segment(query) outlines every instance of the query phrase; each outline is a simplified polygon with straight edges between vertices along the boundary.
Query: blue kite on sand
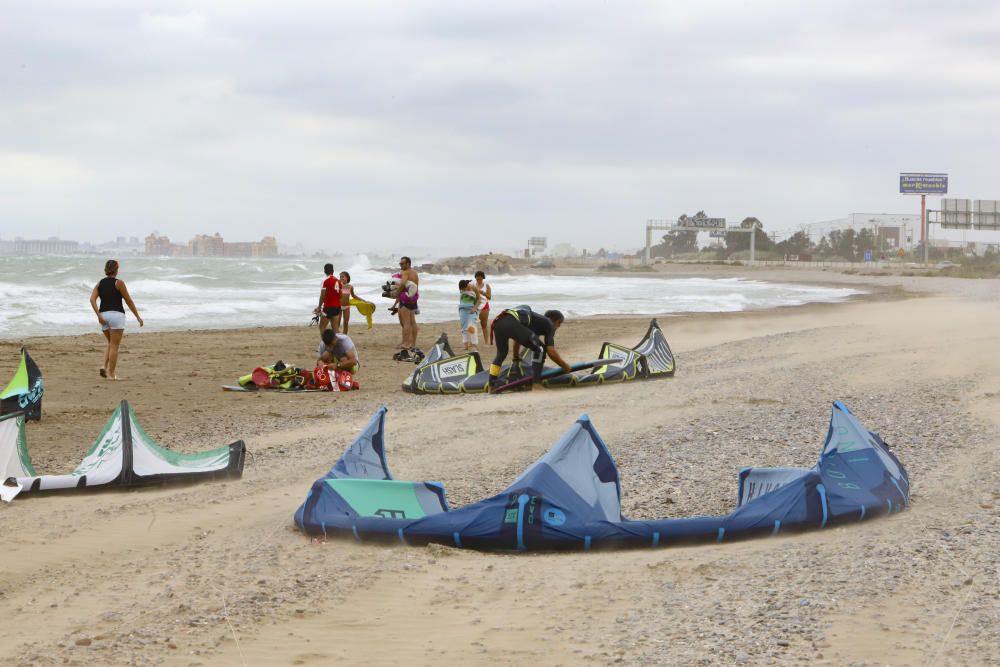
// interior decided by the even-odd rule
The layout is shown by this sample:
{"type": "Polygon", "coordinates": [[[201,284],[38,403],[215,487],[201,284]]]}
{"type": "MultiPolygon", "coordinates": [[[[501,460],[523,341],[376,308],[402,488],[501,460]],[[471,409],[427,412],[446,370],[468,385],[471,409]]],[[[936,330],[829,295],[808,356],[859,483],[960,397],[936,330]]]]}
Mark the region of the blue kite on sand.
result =
{"type": "Polygon", "coordinates": [[[297,525],[311,535],[348,534],[359,540],[387,539],[408,544],[442,543],[464,548],[519,550],[588,549],[606,547],[658,547],[698,541],[722,541],[854,522],[900,511],[909,503],[909,481],[904,467],[878,435],[867,430],[839,400],[833,406],[828,433],[818,463],[811,468],[745,468],[740,471],[736,510],[727,516],[630,520],[621,515],[619,473],[612,457],[587,415],[581,416],[559,441],[500,494],[455,510],[448,508],[442,483],[393,480],[386,459],[384,439],[385,407],[381,407],[327,475],[316,481],[294,516],[297,525]]]}

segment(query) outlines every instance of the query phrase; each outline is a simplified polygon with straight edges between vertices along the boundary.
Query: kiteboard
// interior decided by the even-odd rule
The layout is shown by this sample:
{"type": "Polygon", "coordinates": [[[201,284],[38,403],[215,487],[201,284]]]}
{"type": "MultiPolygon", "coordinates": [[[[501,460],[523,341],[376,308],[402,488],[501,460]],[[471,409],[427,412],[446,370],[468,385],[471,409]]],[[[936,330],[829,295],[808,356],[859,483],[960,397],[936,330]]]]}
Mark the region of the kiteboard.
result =
{"type": "MultiPolygon", "coordinates": [[[[571,372],[603,366],[615,363],[621,360],[614,358],[604,358],[584,362],[580,362],[570,365],[571,372]]],[[[535,376],[530,375],[526,375],[494,389],[491,393],[497,393],[532,382],[535,376]]],[[[544,369],[541,374],[541,379],[548,379],[567,374],[560,366],[554,368],[544,369]]]]}
{"type": "MultiPolygon", "coordinates": [[[[266,393],[272,392],[296,394],[303,393],[314,393],[327,392],[330,390],[322,389],[282,389],[270,389],[262,390],[266,393]]],[[[222,390],[230,392],[239,392],[256,393],[261,391],[255,386],[244,387],[239,385],[222,385],[222,390]]]]}

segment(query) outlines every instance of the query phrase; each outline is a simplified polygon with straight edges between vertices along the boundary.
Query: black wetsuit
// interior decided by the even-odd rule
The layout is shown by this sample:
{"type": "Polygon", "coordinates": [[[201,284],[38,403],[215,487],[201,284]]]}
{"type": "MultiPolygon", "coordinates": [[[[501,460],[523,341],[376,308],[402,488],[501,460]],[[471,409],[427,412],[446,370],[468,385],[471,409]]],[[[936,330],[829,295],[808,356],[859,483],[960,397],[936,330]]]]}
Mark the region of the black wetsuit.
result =
{"type": "Polygon", "coordinates": [[[509,342],[511,338],[525,348],[534,351],[532,369],[533,377],[539,380],[545,360],[546,348],[554,345],[555,326],[548,318],[533,311],[527,306],[520,306],[504,311],[493,321],[492,333],[496,347],[496,354],[490,372],[490,384],[495,384],[500,368],[507,356],[509,342]]]}

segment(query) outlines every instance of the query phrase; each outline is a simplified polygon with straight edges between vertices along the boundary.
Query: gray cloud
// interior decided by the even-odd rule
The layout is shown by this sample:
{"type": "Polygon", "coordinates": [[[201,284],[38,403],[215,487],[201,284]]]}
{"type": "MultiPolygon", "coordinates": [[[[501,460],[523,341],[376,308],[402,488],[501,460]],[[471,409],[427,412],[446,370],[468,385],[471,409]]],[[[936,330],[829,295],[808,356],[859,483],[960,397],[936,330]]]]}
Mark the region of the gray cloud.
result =
{"type": "Polygon", "coordinates": [[[754,214],[775,230],[862,210],[910,211],[915,203],[895,193],[899,170],[950,170],[956,195],[1000,199],[986,166],[998,148],[992,125],[1000,100],[1000,52],[994,39],[1000,16],[991,3],[736,3],[683,7],[657,3],[399,3],[394,5],[232,2],[201,6],[196,3],[66,2],[43,0],[6,6],[0,29],[0,127],[0,233],[100,239],[158,229],[182,239],[198,231],[219,231],[234,239],[276,232],[283,241],[311,241],[330,235],[345,250],[386,249],[438,238],[449,247],[518,247],[528,235],[544,235],[585,247],[633,247],[641,243],[643,219],[703,209],[735,219],[754,214]]]}

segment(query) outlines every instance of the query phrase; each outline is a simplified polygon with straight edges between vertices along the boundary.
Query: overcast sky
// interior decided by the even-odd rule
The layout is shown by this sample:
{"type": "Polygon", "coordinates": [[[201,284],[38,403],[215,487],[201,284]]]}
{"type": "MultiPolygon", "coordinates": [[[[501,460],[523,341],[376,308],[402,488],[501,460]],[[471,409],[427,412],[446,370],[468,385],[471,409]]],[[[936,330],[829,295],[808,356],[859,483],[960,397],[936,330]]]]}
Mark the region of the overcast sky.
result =
{"type": "Polygon", "coordinates": [[[330,2],[33,0],[0,4],[0,238],[60,236],[95,241],[156,230],[177,240],[216,230],[232,241],[275,234],[280,242],[356,251],[440,248],[444,251],[518,248],[535,235],[585,248],[634,249],[643,243],[645,219],[699,211],[737,221],[755,215],[772,231],[858,212],[918,212],[920,198],[898,195],[899,171],[950,172],[952,196],[1000,199],[996,162],[1000,149],[1000,4],[993,2],[585,2],[330,2]]]}

